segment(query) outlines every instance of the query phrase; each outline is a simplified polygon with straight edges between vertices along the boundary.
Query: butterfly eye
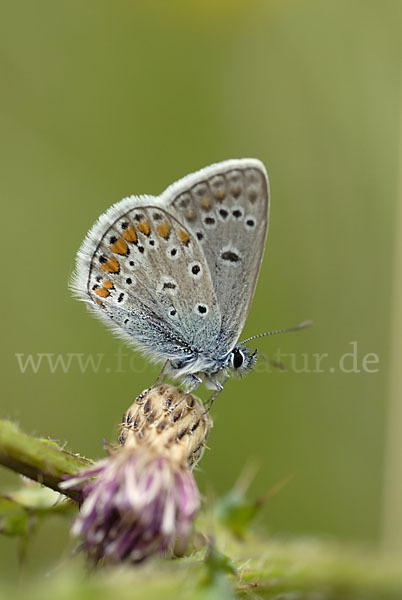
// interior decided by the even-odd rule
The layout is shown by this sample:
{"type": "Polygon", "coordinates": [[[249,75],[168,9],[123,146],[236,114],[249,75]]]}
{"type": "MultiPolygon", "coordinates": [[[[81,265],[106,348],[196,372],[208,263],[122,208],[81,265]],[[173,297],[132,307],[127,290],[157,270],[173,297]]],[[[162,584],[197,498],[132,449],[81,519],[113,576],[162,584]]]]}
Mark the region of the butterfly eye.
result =
{"type": "Polygon", "coordinates": [[[243,364],[244,360],[244,356],[242,352],[239,349],[235,348],[232,353],[232,360],[233,368],[237,369],[241,367],[243,364]]]}

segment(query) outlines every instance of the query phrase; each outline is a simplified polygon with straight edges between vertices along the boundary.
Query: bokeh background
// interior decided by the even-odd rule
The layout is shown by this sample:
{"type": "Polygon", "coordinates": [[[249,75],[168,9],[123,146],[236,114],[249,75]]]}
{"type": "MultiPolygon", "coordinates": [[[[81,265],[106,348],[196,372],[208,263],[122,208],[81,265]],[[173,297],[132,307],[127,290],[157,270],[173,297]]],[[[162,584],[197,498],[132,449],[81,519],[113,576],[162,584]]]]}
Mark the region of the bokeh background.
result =
{"type": "MultiPolygon", "coordinates": [[[[264,355],[286,354],[287,373],[270,369],[263,363],[244,380],[230,380],[213,408],[215,425],[197,479],[204,493],[220,495],[229,490],[247,464],[259,467],[249,493],[259,497],[291,473],[294,479],[267,503],[260,523],[274,535],[320,535],[390,547],[402,542],[399,444],[398,390],[402,389],[399,378],[397,277],[399,273],[397,243],[400,148],[401,2],[365,0],[166,1],[4,1],[0,26],[1,108],[2,295],[2,387],[1,416],[16,419],[26,431],[64,441],[70,449],[92,457],[104,456],[102,438],[113,440],[121,415],[137,394],[154,380],[159,370],[123,346],[70,295],[67,285],[77,250],[88,228],[109,205],[132,193],[158,193],[176,179],[210,163],[232,157],[256,156],[266,164],[271,179],[272,203],[270,231],[259,283],[243,336],[312,319],[315,327],[299,333],[258,340],[256,346],[264,355]],[[35,374],[30,366],[22,373],[16,354],[24,364],[30,354],[36,362],[40,353],[68,358],[68,354],[103,355],[99,370],[81,371],[75,358],[65,373],[60,366],[52,373],[46,356],[35,374]],[[338,360],[355,347],[357,359],[344,358],[345,373],[338,360]],[[315,368],[316,353],[328,353],[318,373],[315,368]],[[375,353],[379,362],[365,363],[372,372],[363,369],[364,356],[375,353]],[[119,348],[127,355],[117,364],[119,348]]],[[[48,568],[66,545],[67,526],[56,519],[44,525],[29,551],[28,571],[48,568]]],[[[13,578],[17,570],[16,542],[0,537],[0,572],[13,578]]],[[[17,477],[2,468],[0,482],[3,488],[17,484],[17,477]]]]}

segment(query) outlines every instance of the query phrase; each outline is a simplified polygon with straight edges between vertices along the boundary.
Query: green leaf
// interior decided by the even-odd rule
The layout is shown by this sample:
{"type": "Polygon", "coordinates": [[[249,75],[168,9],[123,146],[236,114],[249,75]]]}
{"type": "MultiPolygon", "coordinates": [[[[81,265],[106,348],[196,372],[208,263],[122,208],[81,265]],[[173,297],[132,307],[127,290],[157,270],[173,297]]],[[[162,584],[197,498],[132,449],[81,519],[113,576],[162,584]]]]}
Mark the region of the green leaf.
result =
{"type": "Polygon", "coordinates": [[[206,584],[205,583],[201,585],[192,597],[193,600],[236,600],[238,597],[231,582],[225,574],[219,573],[214,579],[206,584]]]}
{"type": "Polygon", "coordinates": [[[51,489],[26,479],[24,485],[18,489],[5,493],[5,497],[15,502],[25,508],[33,511],[48,512],[53,512],[71,511],[71,503],[65,499],[65,496],[51,489]]]}
{"type": "Polygon", "coordinates": [[[265,504],[271,497],[279,492],[293,478],[293,474],[286,477],[275,485],[262,497],[252,501],[247,499],[246,494],[249,484],[254,475],[255,469],[250,466],[240,475],[239,479],[231,490],[216,503],[215,508],[215,518],[235,536],[240,539],[244,539],[248,529],[252,522],[265,504]]]}
{"type": "Polygon", "coordinates": [[[236,575],[236,567],[230,558],[216,549],[212,542],[208,548],[204,563],[206,570],[197,587],[197,591],[194,597],[197,600],[214,600],[219,598],[219,600],[233,600],[238,597],[236,596],[233,578],[227,576],[230,575],[236,575]]]}
{"type": "Polygon", "coordinates": [[[0,533],[10,536],[24,536],[28,535],[29,530],[33,523],[28,512],[18,503],[13,500],[4,497],[0,497],[0,533]]]}
{"type": "Polygon", "coordinates": [[[250,501],[246,499],[244,495],[237,490],[233,489],[221,499],[217,503],[215,507],[215,515],[218,521],[233,533],[237,537],[244,538],[248,527],[260,510],[263,503],[259,501],[250,501]]]}

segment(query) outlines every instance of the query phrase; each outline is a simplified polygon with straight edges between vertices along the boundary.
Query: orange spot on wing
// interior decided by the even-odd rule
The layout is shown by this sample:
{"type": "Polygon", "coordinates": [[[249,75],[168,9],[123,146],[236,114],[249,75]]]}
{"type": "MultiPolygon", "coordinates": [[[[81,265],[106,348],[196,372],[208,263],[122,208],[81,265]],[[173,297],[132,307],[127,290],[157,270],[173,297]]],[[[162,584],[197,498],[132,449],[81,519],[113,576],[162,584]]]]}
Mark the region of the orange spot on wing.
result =
{"type": "Polygon", "coordinates": [[[111,251],[118,254],[122,255],[126,255],[128,250],[128,247],[126,242],[121,238],[119,238],[115,243],[110,246],[111,251]]]}
{"type": "Polygon", "coordinates": [[[103,282],[103,284],[104,288],[111,289],[114,287],[112,282],[107,280],[103,282]]]}
{"type": "Polygon", "coordinates": [[[133,226],[131,224],[122,234],[125,240],[129,242],[136,242],[137,240],[137,235],[133,226]]]}
{"type": "Polygon", "coordinates": [[[216,199],[221,200],[225,197],[225,192],[222,190],[216,190],[214,196],[215,194],[216,199]]]}
{"type": "Polygon", "coordinates": [[[196,212],[192,209],[190,209],[186,211],[185,215],[188,220],[192,220],[195,219],[196,215],[196,212]]]}
{"type": "Polygon", "coordinates": [[[110,293],[107,289],[102,287],[103,288],[97,288],[94,293],[103,298],[109,297],[110,293]]]}
{"type": "Polygon", "coordinates": [[[114,258],[109,258],[106,263],[102,264],[101,268],[105,271],[109,273],[117,273],[120,271],[120,267],[118,261],[114,258]]]}
{"type": "Polygon", "coordinates": [[[188,245],[188,244],[190,241],[190,239],[187,233],[182,229],[181,228],[178,232],[178,235],[181,241],[184,245],[188,245]]]}
{"type": "Polygon", "coordinates": [[[204,197],[201,201],[200,203],[202,208],[206,209],[207,210],[211,208],[212,204],[211,199],[208,197],[204,197]]]}
{"type": "Polygon", "coordinates": [[[96,304],[99,304],[103,309],[104,307],[104,305],[101,300],[97,298],[97,299],[94,300],[98,303],[96,304]]]}
{"type": "Polygon", "coordinates": [[[170,224],[167,222],[161,222],[157,227],[157,233],[162,237],[166,240],[169,236],[171,228],[170,224]]]}
{"type": "Polygon", "coordinates": [[[137,225],[138,230],[146,235],[149,235],[151,229],[149,221],[143,220],[145,221],[140,221],[137,225]]]}

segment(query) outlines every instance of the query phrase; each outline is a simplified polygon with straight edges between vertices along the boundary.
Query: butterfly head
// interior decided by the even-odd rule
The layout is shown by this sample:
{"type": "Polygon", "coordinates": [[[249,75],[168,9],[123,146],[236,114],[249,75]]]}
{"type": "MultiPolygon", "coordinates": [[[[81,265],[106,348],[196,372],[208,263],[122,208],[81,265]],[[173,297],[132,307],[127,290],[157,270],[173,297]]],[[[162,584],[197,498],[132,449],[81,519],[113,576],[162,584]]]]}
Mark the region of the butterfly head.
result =
{"type": "Polygon", "coordinates": [[[241,343],[240,343],[228,354],[228,361],[227,368],[240,375],[244,375],[249,371],[253,369],[257,361],[257,350],[253,350],[249,348],[241,343]]]}

